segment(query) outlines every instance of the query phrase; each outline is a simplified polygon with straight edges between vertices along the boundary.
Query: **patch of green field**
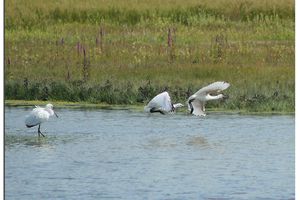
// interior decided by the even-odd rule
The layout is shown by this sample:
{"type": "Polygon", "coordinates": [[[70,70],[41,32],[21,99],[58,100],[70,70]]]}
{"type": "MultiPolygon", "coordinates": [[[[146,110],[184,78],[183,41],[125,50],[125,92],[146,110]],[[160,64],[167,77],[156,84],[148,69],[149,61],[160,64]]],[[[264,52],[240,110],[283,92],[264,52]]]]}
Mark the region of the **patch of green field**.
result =
{"type": "Polygon", "coordinates": [[[223,102],[213,102],[208,104],[208,108],[214,108],[230,110],[244,110],[254,112],[294,112],[295,100],[295,36],[294,1],[272,0],[250,0],[246,1],[234,0],[198,1],[194,0],[182,1],[159,0],[149,1],[91,0],[85,1],[73,0],[63,1],[59,0],[47,2],[33,0],[25,1],[5,1],[5,99],[83,102],[114,105],[118,104],[135,105],[144,104],[158,93],[167,89],[175,101],[185,102],[188,97],[202,87],[212,82],[222,80],[230,82],[232,86],[225,92],[231,97],[223,102]]]}

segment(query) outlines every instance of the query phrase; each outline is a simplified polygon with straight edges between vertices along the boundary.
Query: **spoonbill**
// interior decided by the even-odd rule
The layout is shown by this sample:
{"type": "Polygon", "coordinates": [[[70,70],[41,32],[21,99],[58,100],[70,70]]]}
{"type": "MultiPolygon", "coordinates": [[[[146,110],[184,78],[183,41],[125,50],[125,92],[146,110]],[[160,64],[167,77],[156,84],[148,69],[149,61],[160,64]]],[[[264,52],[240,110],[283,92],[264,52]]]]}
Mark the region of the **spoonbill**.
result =
{"type": "Polygon", "coordinates": [[[146,112],[155,113],[153,112],[158,112],[162,114],[165,114],[169,112],[174,112],[177,108],[185,106],[183,104],[179,103],[173,104],[171,101],[171,99],[168,92],[165,91],[157,95],[144,107],[144,111],[146,112]]]}
{"type": "Polygon", "coordinates": [[[199,90],[194,94],[189,97],[187,102],[188,104],[188,108],[191,114],[193,114],[197,116],[205,116],[205,103],[210,100],[216,100],[226,98],[228,98],[228,96],[221,93],[220,92],[228,88],[230,85],[229,83],[222,81],[217,81],[207,86],[202,88],[199,90]]]}
{"type": "Polygon", "coordinates": [[[33,127],[38,125],[38,136],[43,135],[41,136],[45,137],[43,133],[40,130],[41,123],[42,123],[48,120],[50,116],[51,116],[55,115],[58,119],[58,115],[54,112],[52,104],[48,104],[44,107],[46,108],[43,108],[39,106],[35,106],[35,107],[26,118],[25,121],[25,125],[29,128],[33,127]]]}

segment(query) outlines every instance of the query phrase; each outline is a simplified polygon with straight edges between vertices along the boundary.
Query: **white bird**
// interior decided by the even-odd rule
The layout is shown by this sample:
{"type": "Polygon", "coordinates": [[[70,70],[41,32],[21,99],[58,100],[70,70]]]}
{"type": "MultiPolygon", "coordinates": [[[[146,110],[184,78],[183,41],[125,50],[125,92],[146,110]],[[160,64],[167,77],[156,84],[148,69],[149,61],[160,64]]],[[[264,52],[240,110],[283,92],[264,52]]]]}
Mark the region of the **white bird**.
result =
{"type": "Polygon", "coordinates": [[[158,112],[162,114],[165,114],[169,112],[174,112],[177,108],[185,106],[183,104],[179,103],[173,104],[169,95],[167,91],[161,93],[156,96],[144,107],[144,111],[146,112],[155,113],[153,112],[158,112]]]}
{"type": "Polygon", "coordinates": [[[187,102],[190,113],[195,115],[198,116],[205,116],[205,103],[210,100],[216,100],[224,98],[228,98],[229,97],[223,94],[220,94],[220,92],[228,88],[230,85],[229,83],[222,81],[217,81],[219,82],[215,82],[207,86],[202,88],[196,92],[196,93],[189,97],[187,102]]]}
{"type": "Polygon", "coordinates": [[[35,107],[26,118],[25,121],[25,125],[29,128],[33,127],[38,125],[38,136],[43,135],[41,136],[45,137],[43,133],[40,130],[41,123],[42,123],[48,120],[50,116],[56,115],[54,116],[58,117],[58,115],[54,112],[52,104],[47,104],[45,108],[43,108],[39,106],[35,106],[35,107]]]}

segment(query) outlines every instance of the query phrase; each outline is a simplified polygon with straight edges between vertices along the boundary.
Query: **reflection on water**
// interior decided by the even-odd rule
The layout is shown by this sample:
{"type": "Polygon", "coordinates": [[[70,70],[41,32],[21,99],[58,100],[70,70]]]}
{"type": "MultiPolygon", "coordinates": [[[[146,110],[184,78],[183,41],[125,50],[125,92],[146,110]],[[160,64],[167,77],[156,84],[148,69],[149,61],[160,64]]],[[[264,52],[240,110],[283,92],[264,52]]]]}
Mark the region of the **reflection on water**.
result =
{"type": "Polygon", "coordinates": [[[49,147],[57,145],[59,143],[63,144],[66,143],[74,141],[74,138],[69,136],[54,136],[48,135],[45,137],[38,137],[37,134],[29,135],[22,135],[6,134],[5,137],[5,147],[8,148],[19,148],[16,146],[24,146],[43,147],[49,147]]]}
{"type": "Polygon", "coordinates": [[[47,139],[42,138],[34,136],[15,135],[10,135],[6,134],[5,137],[5,146],[8,147],[12,147],[18,145],[24,145],[40,147],[46,145],[46,146],[49,145],[49,140],[47,139]]]}
{"type": "Polygon", "coordinates": [[[191,138],[187,141],[186,145],[187,144],[188,145],[200,147],[204,148],[208,148],[210,146],[206,138],[205,138],[201,136],[195,136],[191,138]]]}
{"type": "Polygon", "coordinates": [[[124,199],[291,199],[295,198],[294,185],[294,130],[295,124],[293,116],[250,116],[211,114],[201,119],[194,116],[178,113],[174,115],[153,115],[127,110],[105,110],[63,109],[57,110],[61,118],[54,118],[43,124],[41,128],[46,137],[38,137],[36,128],[26,128],[23,121],[30,110],[19,108],[5,108],[5,194],[7,199],[101,199],[105,198],[124,199]]]}
{"type": "Polygon", "coordinates": [[[201,148],[212,148],[213,146],[209,144],[206,138],[202,136],[190,136],[192,137],[188,137],[183,141],[172,141],[172,138],[161,138],[149,139],[144,146],[146,148],[173,148],[177,147],[181,145],[186,145],[201,148]]]}
{"type": "Polygon", "coordinates": [[[146,145],[145,146],[145,147],[154,148],[169,148],[176,147],[177,145],[177,144],[171,141],[167,141],[166,139],[159,138],[157,139],[150,139],[146,145]]]}

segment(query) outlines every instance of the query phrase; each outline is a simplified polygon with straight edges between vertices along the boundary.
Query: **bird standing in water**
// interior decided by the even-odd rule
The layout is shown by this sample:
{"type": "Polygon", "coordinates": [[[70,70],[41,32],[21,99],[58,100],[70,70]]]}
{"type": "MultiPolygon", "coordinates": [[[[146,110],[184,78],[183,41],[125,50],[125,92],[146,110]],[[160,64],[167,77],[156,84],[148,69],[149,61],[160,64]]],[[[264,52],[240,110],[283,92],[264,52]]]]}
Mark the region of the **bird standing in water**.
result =
{"type": "Polygon", "coordinates": [[[25,121],[25,125],[29,128],[33,127],[38,125],[38,136],[42,135],[44,137],[46,136],[40,131],[41,123],[48,121],[49,117],[54,115],[57,117],[59,116],[54,112],[52,104],[47,104],[44,108],[37,106],[34,108],[26,118],[25,121]]]}

